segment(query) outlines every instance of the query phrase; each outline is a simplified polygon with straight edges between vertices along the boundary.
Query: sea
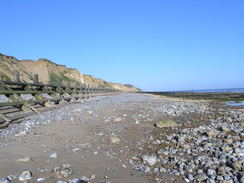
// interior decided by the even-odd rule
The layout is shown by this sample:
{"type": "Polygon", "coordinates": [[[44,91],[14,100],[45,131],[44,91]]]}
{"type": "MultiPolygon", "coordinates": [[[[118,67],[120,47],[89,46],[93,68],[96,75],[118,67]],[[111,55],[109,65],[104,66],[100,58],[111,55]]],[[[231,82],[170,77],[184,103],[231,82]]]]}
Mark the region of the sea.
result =
{"type": "MultiPolygon", "coordinates": [[[[220,93],[229,92],[227,93],[234,92],[244,92],[244,88],[230,88],[226,89],[214,89],[198,90],[193,90],[190,92],[197,93],[220,93]]],[[[227,101],[226,104],[230,106],[235,106],[244,107],[244,101],[227,101]]]]}
{"type": "MultiPolygon", "coordinates": [[[[185,92],[200,93],[220,93],[229,92],[227,93],[234,92],[244,92],[244,88],[229,88],[225,89],[209,89],[199,90],[195,90],[179,91],[181,92],[185,92]]],[[[236,106],[243,107],[244,109],[244,101],[227,101],[226,104],[230,106],[236,106]]]]}
{"type": "Polygon", "coordinates": [[[211,89],[197,90],[192,90],[188,92],[199,93],[213,93],[217,92],[217,93],[221,92],[219,93],[228,92],[244,92],[244,88],[229,88],[225,89],[211,89]]]}

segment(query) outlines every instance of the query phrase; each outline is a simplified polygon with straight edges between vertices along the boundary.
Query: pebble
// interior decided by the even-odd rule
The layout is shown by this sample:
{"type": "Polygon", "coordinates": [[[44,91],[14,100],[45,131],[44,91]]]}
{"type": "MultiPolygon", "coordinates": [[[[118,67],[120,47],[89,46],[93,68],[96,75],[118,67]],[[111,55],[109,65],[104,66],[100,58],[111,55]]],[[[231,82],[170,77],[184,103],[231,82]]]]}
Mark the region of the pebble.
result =
{"type": "Polygon", "coordinates": [[[231,130],[225,126],[223,126],[222,125],[221,130],[225,132],[229,132],[231,130]]]}
{"type": "Polygon", "coordinates": [[[207,172],[208,177],[209,176],[216,175],[216,171],[213,169],[208,169],[207,172]]]}
{"type": "Polygon", "coordinates": [[[240,171],[243,167],[241,162],[239,161],[235,161],[232,163],[232,167],[236,170],[239,170],[240,171]]]}
{"type": "Polygon", "coordinates": [[[72,174],[72,170],[70,164],[66,163],[68,164],[64,164],[60,167],[55,167],[52,171],[51,169],[50,173],[54,173],[57,177],[58,178],[67,178],[71,176],[72,174]]]}
{"type": "Polygon", "coordinates": [[[80,148],[75,148],[71,151],[76,152],[80,151],[80,148]]]}
{"type": "Polygon", "coordinates": [[[185,176],[189,181],[193,181],[194,179],[193,175],[189,173],[188,172],[185,176]]]}
{"type": "Polygon", "coordinates": [[[87,181],[79,179],[73,179],[68,181],[70,182],[68,183],[89,183],[87,181]]]}
{"type": "Polygon", "coordinates": [[[54,159],[56,159],[58,157],[56,152],[52,154],[49,156],[49,158],[54,159]]]}
{"type": "Polygon", "coordinates": [[[197,175],[195,179],[200,182],[204,181],[204,180],[208,179],[208,176],[205,174],[200,174],[198,175],[197,175]]]}
{"type": "Polygon", "coordinates": [[[117,117],[119,118],[114,119],[114,122],[121,122],[123,119],[121,117],[117,117]]]}
{"type": "Polygon", "coordinates": [[[177,123],[173,120],[160,120],[162,121],[158,121],[155,125],[156,127],[161,128],[170,127],[177,126],[177,123]]]}
{"type": "Polygon", "coordinates": [[[145,155],[142,157],[143,162],[148,164],[148,165],[152,166],[157,162],[157,158],[153,156],[149,156],[145,155]]]}
{"type": "Polygon", "coordinates": [[[10,179],[6,178],[1,178],[0,181],[0,183],[11,183],[10,179]]]}
{"type": "Polygon", "coordinates": [[[70,168],[62,168],[60,172],[63,177],[66,178],[70,177],[72,174],[72,169],[70,168]]]}
{"type": "Polygon", "coordinates": [[[32,179],[32,173],[29,171],[24,171],[24,173],[23,171],[19,177],[19,180],[22,181],[27,181],[31,179],[32,179]]]}
{"type": "Polygon", "coordinates": [[[45,178],[37,178],[37,181],[40,182],[45,181],[45,178]]]}
{"type": "Polygon", "coordinates": [[[110,139],[111,143],[116,144],[120,143],[120,138],[113,136],[111,136],[110,139]]]}
{"type": "Polygon", "coordinates": [[[57,183],[69,183],[67,182],[62,180],[58,180],[58,181],[55,182],[57,183]]]}
{"type": "Polygon", "coordinates": [[[21,158],[15,161],[22,162],[28,162],[32,159],[29,157],[24,157],[26,158],[21,158]]]}
{"type": "Polygon", "coordinates": [[[218,134],[218,131],[217,131],[213,129],[214,130],[210,130],[210,131],[206,133],[209,137],[215,138],[218,134]]]}

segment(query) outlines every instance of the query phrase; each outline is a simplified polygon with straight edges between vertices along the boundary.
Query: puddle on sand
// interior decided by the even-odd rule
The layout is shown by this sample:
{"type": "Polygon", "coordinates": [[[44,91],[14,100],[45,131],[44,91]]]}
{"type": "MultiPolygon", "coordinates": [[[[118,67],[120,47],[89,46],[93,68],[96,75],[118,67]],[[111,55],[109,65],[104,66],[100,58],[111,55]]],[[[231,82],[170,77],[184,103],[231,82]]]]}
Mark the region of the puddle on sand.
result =
{"type": "Polygon", "coordinates": [[[227,101],[226,104],[230,106],[235,106],[244,107],[244,101],[227,101]]]}

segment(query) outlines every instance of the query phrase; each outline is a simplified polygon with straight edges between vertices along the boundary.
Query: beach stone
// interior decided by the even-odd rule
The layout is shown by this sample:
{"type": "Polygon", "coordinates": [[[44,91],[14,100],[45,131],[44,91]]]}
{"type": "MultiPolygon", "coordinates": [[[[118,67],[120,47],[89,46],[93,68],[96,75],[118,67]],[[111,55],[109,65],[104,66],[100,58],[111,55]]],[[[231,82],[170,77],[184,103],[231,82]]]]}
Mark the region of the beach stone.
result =
{"type": "Polygon", "coordinates": [[[76,152],[80,151],[80,148],[75,148],[71,151],[76,152]]]}
{"type": "Polygon", "coordinates": [[[11,181],[17,178],[17,176],[15,175],[10,175],[5,178],[7,178],[11,181]]]}
{"type": "Polygon", "coordinates": [[[205,174],[199,174],[196,176],[196,180],[200,182],[204,181],[204,180],[208,179],[208,176],[205,174]]]}
{"type": "Polygon", "coordinates": [[[53,105],[51,102],[46,102],[45,101],[44,106],[49,108],[54,106],[53,105]]]}
{"type": "Polygon", "coordinates": [[[28,162],[32,159],[29,157],[24,157],[26,158],[21,158],[16,160],[16,161],[21,162],[28,162]]]}
{"type": "Polygon", "coordinates": [[[149,166],[145,166],[145,168],[144,172],[146,173],[151,172],[151,168],[149,166]]]}
{"type": "Polygon", "coordinates": [[[120,142],[120,138],[112,136],[110,138],[111,143],[116,144],[118,144],[120,142]]]}
{"type": "Polygon", "coordinates": [[[225,180],[224,179],[223,176],[218,176],[217,175],[216,180],[221,181],[225,180]]]}
{"type": "Polygon", "coordinates": [[[114,122],[121,122],[123,119],[121,117],[117,117],[119,118],[114,119],[114,122]]]}
{"type": "Polygon", "coordinates": [[[215,183],[215,180],[210,178],[208,178],[206,182],[209,183],[215,183]]]}
{"type": "Polygon", "coordinates": [[[26,171],[22,172],[23,173],[19,176],[19,180],[22,181],[27,181],[31,179],[32,179],[32,173],[29,171],[26,171]]]}
{"type": "Polygon", "coordinates": [[[231,178],[228,174],[227,176],[224,176],[224,180],[231,180],[231,178]]]}
{"type": "Polygon", "coordinates": [[[236,148],[238,148],[240,145],[241,147],[241,145],[240,141],[237,141],[233,143],[233,147],[236,148]]]}
{"type": "Polygon", "coordinates": [[[185,183],[186,182],[190,182],[190,180],[186,178],[184,178],[185,183]]]}
{"type": "Polygon", "coordinates": [[[62,168],[71,168],[71,165],[68,163],[64,164],[62,164],[62,168]]]}
{"type": "Polygon", "coordinates": [[[182,147],[180,148],[186,149],[190,149],[191,148],[189,144],[184,144],[180,146],[182,147]]]}
{"type": "Polygon", "coordinates": [[[58,179],[59,178],[63,178],[61,173],[61,169],[63,168],[60,167],[55,167],[54,169],[49,172],[52,173],[56,175],[58,179]]]}
{"type": "Polygon", "coordinates": [[[58,181],[55,182],[57,183],[69,183],[67,182],[62,180],[58,180],[58,181]]]}
{"type": "Polygon", "coordinates": [[[197,174],[201,175],[202,174],[205,172],[201,169],[198,169],[197,172],[197,174]]]}
{"type": "Polygon", "coordinates": [[[37,181],[40,182],[45,181],[45,178],[37,178],[37,181]]]}
{"type": "Polygon", "coordinates": [[[225,175],[226,174],[225,167],[222,166],[218,168],[217,173],[217,174],[221,175],[225,175]]]}
{"type": "Polygon", "coordinates": [[[244,175],[240,177],[240,183],[244,183],[244,175]]]}
{"type": "Polygon", "coordinates": [[[0,181],[0,183],[11,183],[11,181],[7,178],[1,178],[0,181]]]}
{"type": "Polygon", "coordinates": [[[143,162],[148,164],[148,165],[152,166],[157,162],[157,158],[153,156],[148,156],[146,155],[142,157],[143,162]]]}
{"type": "Polygon", "coordinates": [[[216,175],[216,171],[213,169],[208,169],[207,172],[208,177],[209,176],[216,175]]]}
{"type": "Polygon", "coordinates": [[[232,147],[228,146],[222,146],[222,150],[224,151],[228,151],[232,150],[232,147]]]}
{"type": "Polygon", "coordinates": [[[222,125],[221,130],[225,132],[229,132],[231,130],[225,126],[223,126],[222,125]]]}
{"type": "Polygon", "coordinates": [[[72,174],[72,169],[70,168],[62,168],[60,172],[63,177],[66,178],[70,177],[72,174]]]}
{"type": "Polygon", "coordinates": [[[214,138],[218,135],[218,131],[214,129],[209,131],[208,130],[207,135],[209,137],[214,138]]]}
{"type": "MultiPolygon", "coordinates": [[[[240,141],[240,136],[235,135],[235,136],[232,137],[234,141],[240,141]]],[[[235,144],[238,143],[239,144],[241,142],[235,142],[233,145],[240,146],[235,144]]],[[[234,146],[234,147],[235,147],[236,146],[234,146]]]]}
{"type": "Polygon", "coordinates": [[[193,175],[189,173],[185,174],[185,176],[189,181],[193,181],[194,179],[193,175]]]}
{"type": "Polygon", "coordinates": [[[223,140],[228,144],[231,145],[233,142],[233,140],[231,139],[227,139],[223,140]]]}
{"type": "Polygon", "coordinates": [[[222,183],[233,183],[233,180],[229,179],[231,180],[223,180],[222,183]]]}
{"type": "Polygon", "coordinates": [[[177,126],[177,123],[173,120],[160,120],[162,121],[158,121],[155,125],[156,127],[161,128],[170,127],[177,126]]]}
{"type": "Polygon", "coordinates": [[[160,168],[159,171],[165,173],[168,171],[164,168],[160,168]]]}
{"type": "Polygon", "coordinates": [[[49,156],[49,158],[54,159],[58,158],[57,157],[57,153],[56,152],[52,154],[49,156]]]}
{"type": "Polygon", "coordinates": [[[239,117],[241,120],[244,120],[244,114],[240,114],[239,117]]]}
{"type": "Polygon", "coordinates": [[[232,163],[232,167],[236,170],[241,170],[242,168],[242,163],[239,161],[235,161],[232,163]]]}
{"type": "Polygon", "coordinates": [[[74,178],[76,179],[69,180],[69,183],[88,183],[88,182],[84,180],[78,179],[74,178]]]}

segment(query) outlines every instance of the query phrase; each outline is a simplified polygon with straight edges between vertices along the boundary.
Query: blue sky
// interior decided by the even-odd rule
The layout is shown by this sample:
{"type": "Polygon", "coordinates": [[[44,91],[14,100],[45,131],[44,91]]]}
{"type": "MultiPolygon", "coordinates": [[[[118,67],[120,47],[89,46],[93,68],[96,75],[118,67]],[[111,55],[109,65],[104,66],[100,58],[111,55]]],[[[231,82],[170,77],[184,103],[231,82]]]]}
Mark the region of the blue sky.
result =
{"type": "Polygon", "coordinates": [[[90,74],[108,81],[132,84],[144,90],[174,90],[228,88],[244,87],[244,0],[238,0],[107,0],[20,0],[1,0],[0,23],[0,53],[14,56],[20,59],[30,59],[47,58],[59,64],[63,64],[69,67],[76,68],[83,73],[90,74]]]}

